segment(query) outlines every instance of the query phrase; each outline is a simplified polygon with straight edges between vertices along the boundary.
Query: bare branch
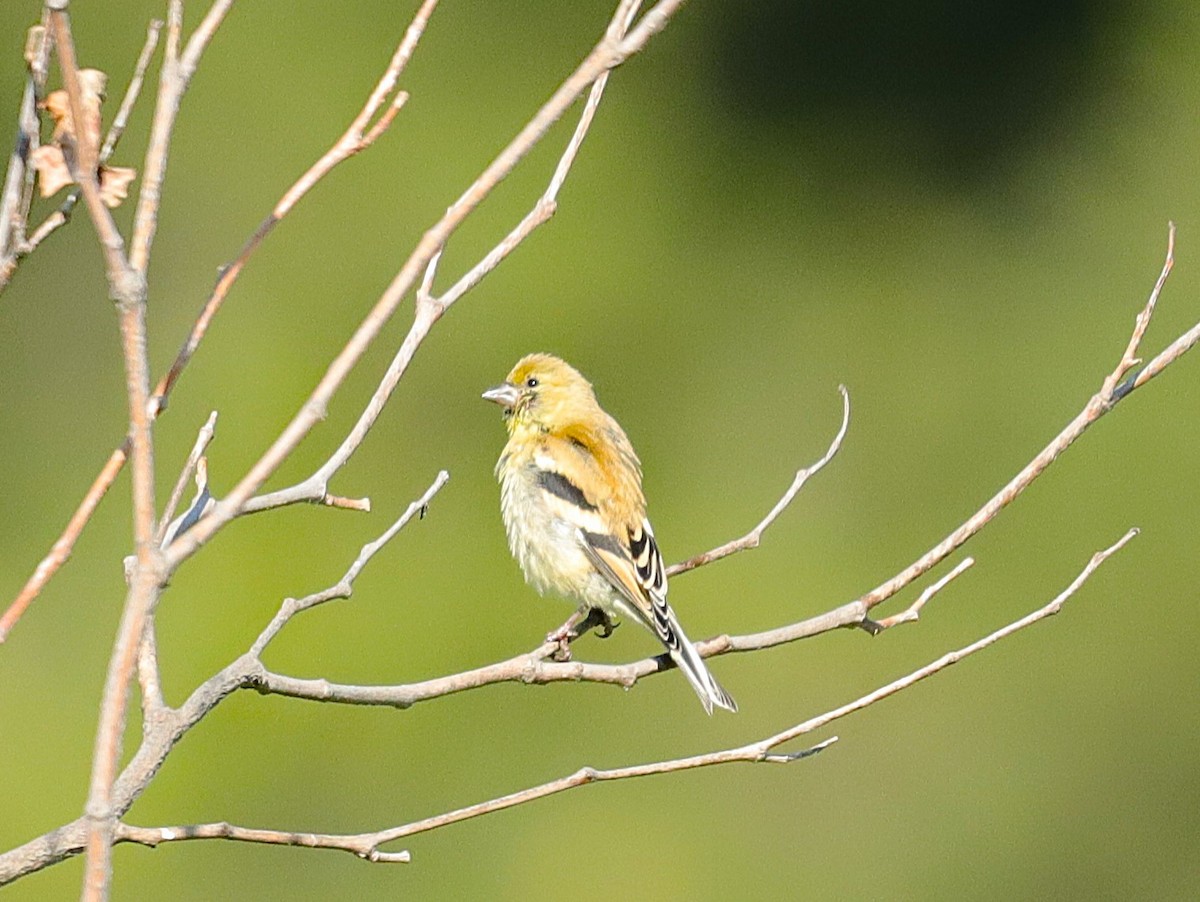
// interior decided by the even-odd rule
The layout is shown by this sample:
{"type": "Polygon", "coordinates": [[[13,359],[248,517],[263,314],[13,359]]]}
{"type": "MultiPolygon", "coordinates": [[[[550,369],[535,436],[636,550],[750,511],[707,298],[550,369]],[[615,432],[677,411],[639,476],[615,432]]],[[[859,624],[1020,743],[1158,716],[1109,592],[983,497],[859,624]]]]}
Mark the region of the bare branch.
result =
{"type": "Polygon", "coordinates": [[[146,39],[135,65],[134,71],[120,105],[107,133],[99,153],[100,164],[107,162],[123,134],[130,115],[138,99],[150,61],[157,46],[163,24],[162,20],[154,19],[148,25],[146,39]]]}
{"type": "Polygon", "coordinates": [[[155,542],[161,545],[179,502],[205,450],[215,435],[215,428],[218,412],[213,410],[208,419],[200,429],[192,449],[187,458],[161,516],[155,536],[155,542]]]}
{"type": "Polygon", "coordinates": [[[374,862],[406,863],[411,859],[407,852],[382,852],[374,848],[370,834],[346,835],[290,832],[267,829],[242,827],[223,822],[172,827],[139,827],[122,823],[117,826],[116,841],[135,843],[153,848],[163,843],[185,840],[220,839],[263,844],[348,851],[366,860],[374,862]]]}
{"type": "MultiPolygon", "coordinates": [[[[475,286],[538,227],[549,220],[557,210],[557,196],[568,175],[590,127],[603,95],[610,71],[605,69],[593,83],[579,121],[557,165],[546,190],[530,211],[503,240],[441,296],[435,299],[431,295],[431,287],[441,249],[431,258],[418,298],[448,308],[475,286]]],[[[608,39],[615,43],[624,38],[642,0],[624,0],[611,21],[607,34],[608,39]]]]}
{"type": "Polygon", "coordinates": [[[743,550],[758,547],[763,534],[790,504],[809,478],[824,468],[838,452],[847,432],[850,418],[850,403],[848,391],[843,384],[838,389],[843,399],[843,418],[840,428],[823,456],[812,465],[798,471],[792,483],[772,509],[753,530],[741,537],[682,562],[669,566],[666,571],[668,577],[684,573],[743,550]]]}
{"type": "MultiPolygon", "coordinates": [[[[444,246],[438,248],[429,259],[417,292],[417,324],[427,331],[446,309],[475,286],[510,253],[539,225],[551,218],[557,207],[557,196],[587,133],[603,94],[609,72],[605,69],[593,84],[579,122],[555,170],[548,187],[529,214],[490,252],[441,297],[432,296],[432,286],[444,246]]],[[[242,508],[242,513],[253,513],[299,502],[326,502],[329,481],[359,448],[400,381],[424,333],[415,343],[407,340],[395,356],[356,424],[328,460],[309,478],[293,486],[250,498],[242,508]]],[[[608,37],[615,42],[623,38],[641,0],[623,0],[609,26],[608,37]]]]}
{"type": "Polygon", "coordinates": [[[4,641],[13,627],[49,580],[70,557],[76,541],[102,499],[119,474],[127,458],[129,444],[128,440],[113,452],[91,485],[59,538],[46,556],[39,564],[13,601],[0,618],[0,644],[4,641]]]}
{"type": "Polygon", "coordinates": [[[900,624],[918,621],[920,612],[927,602],[948,584],[976,563],[973,558],[967,557],[961,561],[948,573],[922,591],[919,597],[904,611],[877,621],[865,618],[859,625],[873,635],[900,624]]]}
{"type": "Polygon", "coordinates": [[[342,599],[351,597],[353,583],[371,558],[418,514],[423,518],[433,497],[442,489],[449,479],[449,472],[442,470],[421,497],[410,504],[403,514],[377,539],[363,546],[358,556],[340,580],[332,586],[320,592],[298,599],[286,599],[278,612],[252,645],[250,655],[256,659],[279,632],[295,614],[333,599],[342,599]]]}
{"type": "Polygon", "coordinates": [[[71,220],[71,216],[79,198],[79,192],[76,188],[70,192],[59,208],[45,218],[25,241],[16,247],[11,255],[0,262],[0,290],[4,287],[11,278],[20,262],[39,247],[44,240],[71,220]]]}
{"type": "Polygon", "coordinates": [[[1109,556],[1117,552],[1138,533],[1133,528],[1113,545],[1093,555],[1082,571],[1052,602],[964,647],[941,656],[937,660],[848,703],[804,721],[775,734],[738,747],[657,762],[610,769],[584,767],[566,776],[500,797],[393,828],[367,833],[338,835],[298,833],[237,827],[224,823],[158,828],[119,826],[118,839],[155,846],[163,842],[194,839],[217,838],[349,851],[368,861],[409,861],[408,852],[388,853],[379,849],[381,845],[517,806],[586,785],[682,771],[737,762],[785,764],[815,755],[838,740],[834,736],[808,748],[791,752],[774,752],[777,748],[906,689],[1013,634],[1055,614],[1109,556]]]}
{"type": "Polygon", "coordinates": [[[397,94],[382,117],[366,132],[370,122],[393,89],[417,44],[438,1],[425,0],[407,29],[388,65],[368,99],[345,133],[285,192],[272,210],[245,243],[235,259],[222,268],[220,277],[167,373],[159,381],[154,391],[155,415],[165,409],[170,392],[205,336],[208,328],[247,263],[264,240],[305,195],[337,165],[370,146],[386,129],[408,96],[402,92],[397,94]]]}
{"type": "MultiPolygon", "coordinates": [[[[659,0],[626,38],[616,44],[605,37],[450,209],[424,236],[378,301],[331,364],[309,398],[278,437],[229,494],[195,527],[167,548],[168,567],[172,571],[243,510],[246,504],[325,414],[329,402],[424,271],[430,260],[465,219],[533,148],[571,104],[596,78],[642,48],[651,35],[663,27],[684,0],[659,0]]],[[[444,311],[439,305],[419,304],[412,325],[384,381],[401,378],[413,355],[444,311]]],[[[626,8],[624,1],[616,12],[622,16],[626,8]]],[[[374,398],[367,411],[376,406],[374,398]]]]}
{"type": "Polygon", "coordinates": [[[0,293],[7,286],[22,256],[27,254],[25,235],[33,194],[34,172],[30,164],[31,155],[39,144],[39,125],[37,100],[43,93],[52,42],[48,30],[48,11],[44,9],[41,24],[30,29],[25,52],[27,75],[18,114],[18,128],[3,188],[0,192],[0,293]]]}

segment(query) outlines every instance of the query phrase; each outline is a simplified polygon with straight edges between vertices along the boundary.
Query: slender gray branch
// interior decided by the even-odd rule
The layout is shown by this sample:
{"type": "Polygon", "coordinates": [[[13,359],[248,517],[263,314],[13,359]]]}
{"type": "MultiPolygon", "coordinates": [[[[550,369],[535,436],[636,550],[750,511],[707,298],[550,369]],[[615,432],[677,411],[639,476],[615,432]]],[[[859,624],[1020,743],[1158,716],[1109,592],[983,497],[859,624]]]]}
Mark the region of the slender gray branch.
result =
{"type": "Polygon", "coordinates": [[[406,850],[391,852],[380,849],[382,845],[531,802],[586,785],[623,780],[741,762],[785,764],[813,756],[837,742],[837,736],[798,750],[781,752],[776,749],[848,715],[857,712],[898,693],[1013,634],[1058,613],[1101,564],[1138,534],[1133,528],[1111,546],[1096,553],[1073,581],[1048,604],[964,647],[948,653],[918,669],[848,703],[763,738],[732,748],[651,763],[606,769],[585,766],[568,775],[509,794],[388,829],[358,834],[317,834],[235,826],[226,822],[166,827],[137,827],[123,823],[117,830],[118,841],[134,842],[154,847],[169,842],[220,838],[225,840],[343,850],[371,862],[409,862],[410,856],[406,850]]]}

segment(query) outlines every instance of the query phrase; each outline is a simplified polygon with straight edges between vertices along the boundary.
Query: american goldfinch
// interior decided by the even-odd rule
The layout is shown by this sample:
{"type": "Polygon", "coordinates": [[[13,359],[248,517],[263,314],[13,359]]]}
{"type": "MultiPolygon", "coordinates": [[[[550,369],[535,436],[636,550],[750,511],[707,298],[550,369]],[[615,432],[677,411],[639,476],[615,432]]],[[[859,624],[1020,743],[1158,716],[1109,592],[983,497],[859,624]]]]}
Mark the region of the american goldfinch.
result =
{"type": "Polygon", "coordinates": [[[640,462],[621,426],[599,406],[590,383],[570,365],[553,355],[538,353],[520,359],[505,381],[481,396],[502,406],[509,439],[494,469],[501,485],[501,507],[510,548],[530,584],[541,594],[554,593],[578,603],[581,616],[598,609],[609,629],[612,615],[625,615],[654,632],[688,680],[710,715],[714,705],[736,712],[737,705],[709,671],[668,604],[665,570],[646,512],[640,462]]]}

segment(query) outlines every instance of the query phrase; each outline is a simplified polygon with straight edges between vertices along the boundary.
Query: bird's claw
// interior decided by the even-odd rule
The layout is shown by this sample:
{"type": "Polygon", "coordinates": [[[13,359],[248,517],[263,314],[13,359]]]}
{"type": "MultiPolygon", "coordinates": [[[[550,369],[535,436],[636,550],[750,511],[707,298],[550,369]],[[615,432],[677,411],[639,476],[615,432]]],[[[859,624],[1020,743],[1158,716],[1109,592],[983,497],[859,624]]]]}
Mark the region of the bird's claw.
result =
{"type": "Polygon", "coordinates": [[[570,643],[579,636],[578,626],[584,614],[577,612],[560,626],[546,635],[546,642],[558,645],[552,655],[552,659],[559,662],[565,662],[571,659],[570,643]]]}
{"type": "Polygon", "coordinates": [[[547,634],[545,642],[554,644],[558,647],[552,653],[551,658],[557,662],[568,662],[571,658],[570,643],[579,635],[572,626],[565,625],[547,634]]]}
{"type": "Polygon", "coordinates": [[[557,662],[566,662],[571,660],[570,644],[583,633],[594,627],[596,636],[602,639],[609,638],[620,624],[602,610],[593,608],[586,611],[578,611],[559,627],[547,634],[545,642],[558,645],[550,657],[557,662]]]}

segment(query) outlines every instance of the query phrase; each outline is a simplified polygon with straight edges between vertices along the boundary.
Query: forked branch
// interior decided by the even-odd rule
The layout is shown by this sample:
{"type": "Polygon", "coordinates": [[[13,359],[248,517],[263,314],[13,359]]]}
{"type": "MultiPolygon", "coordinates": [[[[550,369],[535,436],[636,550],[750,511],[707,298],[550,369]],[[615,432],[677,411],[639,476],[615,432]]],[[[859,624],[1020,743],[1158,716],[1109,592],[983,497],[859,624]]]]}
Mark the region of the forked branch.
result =
{"type": "Polygon", "coordinates": [[[750,743],[718,751],[638,765],[607,769],[582,767],[572,774],[497,798],[396,827],[360,834],[318,834],[239,827],[224,822],[170,827],[139,827],[123,824],[118,828],[117,840],[155,846],[168,842],[217,838],[238,841],[342,850],[372,862],[409,862],[408,851],[387,852],[379,848],[385,844],[528,803],[589,784],[622,780],[734,763],[790,763],[814,755],[838,741],[836,736],[797,751],[779,752],[775,749],[898,693],[1013,634],[1058,613],[1096,569],[1138,533],[1132,528],[1117,542],[1094,555],[1072,582],[1048,604],[968,645],[948,653],[914,671],[848,703],[750,743]]]}

